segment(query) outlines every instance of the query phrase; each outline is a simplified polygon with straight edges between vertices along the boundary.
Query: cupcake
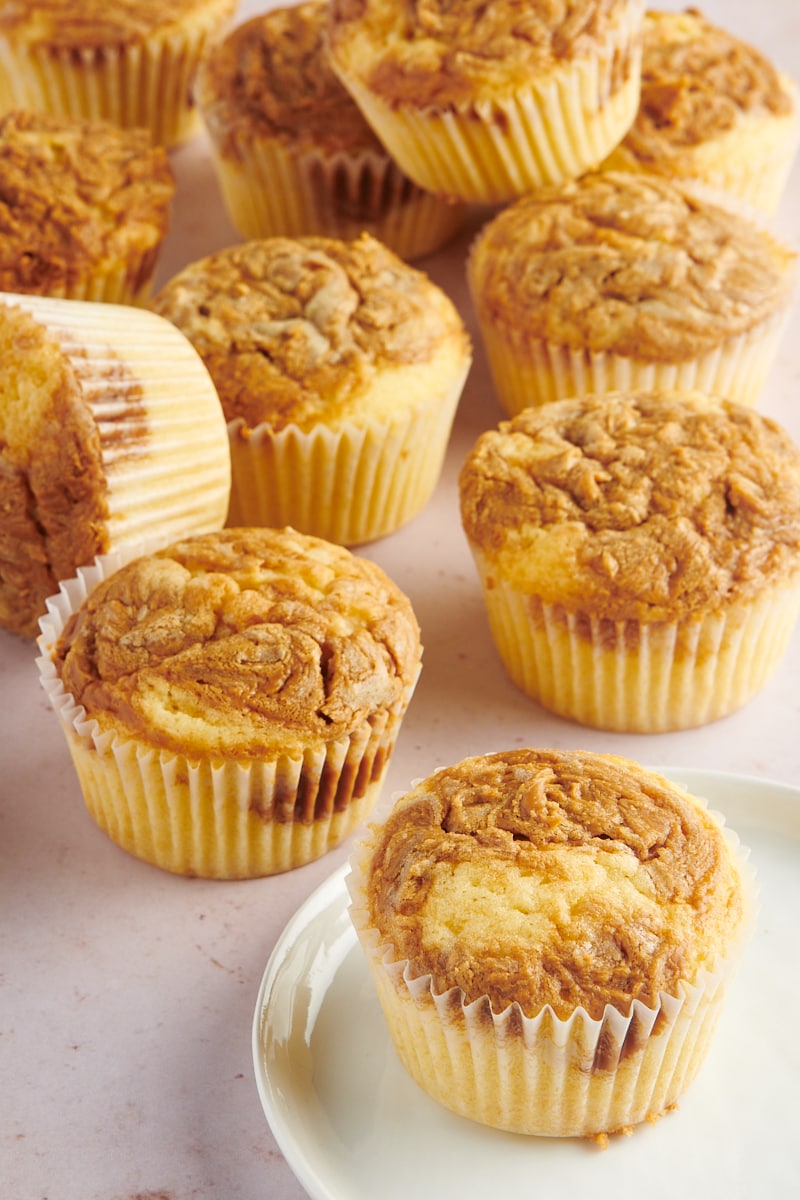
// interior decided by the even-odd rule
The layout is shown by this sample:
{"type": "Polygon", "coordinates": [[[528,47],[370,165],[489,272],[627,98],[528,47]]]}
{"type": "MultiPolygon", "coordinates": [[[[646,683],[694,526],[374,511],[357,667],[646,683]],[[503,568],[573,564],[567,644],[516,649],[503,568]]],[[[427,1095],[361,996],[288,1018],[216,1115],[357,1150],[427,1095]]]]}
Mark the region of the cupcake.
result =
{"type": "Polygon", "coordinates": [[[778,209],[796,151],[800,132],[797,87],[753,47],[707,20],[696,8],[680,12],[647,12],[643,32],[642,79],[639,110],[632,128],[602,166],[609,169],[654,172],[671,177],[697,179],[728,192],[770,216],[778,209]]]}
{"type": "Polygon", "coordinates": [[[380,568],[345,549],[289,530],[233,529],[185,538],[157,552],[111,556],[66,583],[49,602],[40,637],[42,679],[64,730],[89,812],[111,839],[133,855],[174,873],[212,878],[249,878],[287,870],[316,859],[347,836],[374,806],[421,665],[419,630],[409,600],[380,568]]]}
{"type": "Polygon", "coordinates": [[[154,146],[147,130],[122,130],[107,122],[89,122],[66,117],[15,111],[0,118],[0,289],[7,292],[36,293],[64,298],[142,304],[149,295],[159,252],[168,229],[175,182],[165,149],[154,146]]]}
{"type": "Polygon", "coordinates": [[[331,0],[327,42],[333,67],[400,168],[424,189],[478,203],[504,203],[538,186],[571,179],[598,165],[626,133],[635,118],[639,100],[643,4],[638,0],[571,0],[559,5],[532,5],[524,0],[500,0],[494,3],[399,5],[386,0],[331,0]]]}
{"type": "Polygon", "coordinates": [[[518,749],[468,758],[412,786],[356,853],[348,881],[352,897],[351,913],[395,1048],[408,1073],[435,1100],[464,1117],[505,1130],[528,1135],[605,1137],[667,1112],[693,1080],[707,1056],[729,981],[751,927],[752,883],[744,850],[703,802],[654,773],[626,759],[584,752],[518,749]]]}
{"type": "Polygon", "coordinates": [[[780,426],[749,408],[695,394],[620,393],[564,401],[526,411],[479,437],[460,471],[460,502],[463,527],[481,580],[491,633],[508,675],[526,694],[551,711],[586,725],[621,732],[653,733],[699,726],[729,714],[756,695],[778,666],[800,611],[800,452],[780,426]]]}
{"type": "Polygon", "coordinates": [[[125,128],[146,127],[156,142],[170,147],[186,139],[199,128],[191,91],[198,64],[209,41],[221,34],[236,10],[236,0],[118,0],[115,4],[79,3],[74,0],[41,0],[34,5],[24,0],[7,0],[0,12],[0,109],[21,108],[85,119],[105,119],[125,128]]]}
{"type": "Polygon", "coordinates": [[[508,413],[561,398],[622,389],[693,389],[720,394],[739,403],[755,404],[766,379],[792,299],[796,255],[740,213],[709,200],[685,182],[637,173],[597,172],[559,188],[543,189],[516,202],[485,225],[473,243],[468,259],[468,283],[498,398],[508,413]]]}
{"type": "Polygon", "coordinates": [[[323,41],[328,6],[326,0],[314,1],[273,9],[238,26],[205,55],[194,92],[211,140],[217,174],[231,221],[244,238],[315,235],[352,239],[365,230],[406,260],[433,252],[456,233],[463,220],[464,206],[422,190],[400,171],[330,67],[323,41]]]}
{"type": "Polygon", "coordinates": [[[91,563],[96,555],[150,536],[169,540],[179,534],[219,529],[225,522],[230,490],[230,455],[224,417],[209,373],[189,343],[170,323],[143,309],[24,295],[0,294],[0,510],[4,514],[0,536],[0,626],[20,634],[34,636],[48,596],[82,564],[91,563]]]}
{"type": "Polygon", "coordinates": [[[187,266],[154,297],[154,310],[173,321],[195,345],[214,379],[228,421],[233,477],[229,525],[290,525],[307,533],[352,546],[394,531],[423,509],[438,480],[455,412],[471,359],[470,341],[452,301],[423,273],[407,265],[366,233],[352,242],[314,237],[265,239],[242,243],[187,266]]]}

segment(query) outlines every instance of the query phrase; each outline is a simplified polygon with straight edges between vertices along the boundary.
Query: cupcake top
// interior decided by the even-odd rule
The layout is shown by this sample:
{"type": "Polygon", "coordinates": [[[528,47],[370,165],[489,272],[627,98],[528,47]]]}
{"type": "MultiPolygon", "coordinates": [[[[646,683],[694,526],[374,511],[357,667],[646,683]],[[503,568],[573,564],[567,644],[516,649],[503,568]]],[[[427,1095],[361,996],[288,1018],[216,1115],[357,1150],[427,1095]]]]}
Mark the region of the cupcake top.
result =
{"type": "Polygon", "coordinates": [[[664,172],[680,171],[682,165],[689,174],[694,161],[692,150],[735,129],[743,116],[790,117],[796,109],[791,85],[758,50],[708,21],[696,8],[680,12],[647,12],[644,22],[641,97],[637,119],[613,158],[620,166],[629,158],[644,168],[664,172]]]}
{"type": "Polygon", "coordinates": [[[613,393],[600,397],[565,400],[526,410],[480,436],[461,469],[460,486],[462,521],[468,539],[512,586],[571,611],[590,611],[611,620],[668,621],[695,611],[713,611],[738,600],[745,600],[800,573],[800,452],[780,426],[752,409],[694,394],[613,393]]]}
{"type": "Polygon", "coordinates": [[[735,946],[742,930],[746,906],[739,862],[718,821],[694,796],[626,759],[584,752],[523,749],[470,758],[432,774],[399,800],[383,825],[374,830],[364,859],[366,920],[397,962],[407,960],[409,977],[430,976],[434,994],[460,988],[466,1004],[487,996],[495,1013],[514,1003],[530,1018],[547,1005],[563,1020],[579,1005],[598,1019],[608,1003],[627,1014],[633,999],[654,1006],[661,992],[679,996],[680,981],[692,982],[735,946]]]}
{"type": "Polygon", "coordinates": [[[527,335],[579,350],[614,353],[654,362],[680,362],[716,348],[722,340],[744,333],[787,306],[791,299],[796,255],[739,214],[702,198],[690,185],[647,174],[608,171],[592,173],[565,185],[537,190],[505,209],[481,231],[471,249],[468,266],[470,289],[478,312],[495,327],[524,328],[527,335]]]}
{"type": "Polygon", "coordinates": [[[201,66],[195,91],[205,119],[219,132],[222,153],[235,157],[238,139],[275,138],[297,148],[325,147],[330,153],[368,150],[385,158],[386,152],[350,95],[330,67],[323,41],[328,8],[327,0],[310,0],[293,6],[277,8],[245,21],[209,50],[201,66]]]}
{"type": "Polygon", "coordinates": [[[157,251],[167,232],[175,184],[165,149],[154,145],[146,129],[124,130],[105,122],[87,122],[67,117],[16,111],[0,117],[0,291],[58,294],[84,277],[89,268],[136,257],[138,277],[130,282],[134,290],[149,279],[157,251]]]}
{"type": "Polygon", "coordinates": [[[345,74],[351,73],[392,106],[447,108],[471,103],[477,93],[502,99],[522,87],[529,87],[532,78],[560,65],[594,53],[636,9],[636,19],[641,5],[624,0],[517,0],[466,0],[458,4],[437,0],[401,5],[388,0],[331,0],[328,36],[333,64],[345,74]]]}
{"type": "Polygon", "coordinates": [[[470,363],[470,343],[459,314],[449,298],[424,273],[409,266],[366,233],[352,243],[324,237],[271,238],[239,244],[188,266],[164,286],[152,303],[155,310],[175,323],[196,347],[215,382],[227,419],[251,428],[266,422],[276,431],[293,424],[305,431],[321,423],[333,427],[362,416],[388,421],[434,395],[445,394],[470,363]]]}
{"type": "Polygon", "coordinates": [[[131,736],[160,750],[204,757],[299,756],[306,747],[329,743],[368,727],[379,714],[404,709],[420,671],[421,651],[418,626],[409,600],[378,566],[338,546],[293,530],[235,529],[192,537],[127,563],[95,588],[68,622],[52,657],[65,691],[105,730],[131,736]]]}
{"type": "Polygon", "coordinates": [[[98,0],[38,0],[34,6],[27,0],[6,0],[0,10],[0,31],[33,47],[42,46],[83,49],[142,43],[156,31],[166,34],[172,28],[215,9],[232,14],[235,8],[234,0],[115,0],[114,5],[98,0]]]}

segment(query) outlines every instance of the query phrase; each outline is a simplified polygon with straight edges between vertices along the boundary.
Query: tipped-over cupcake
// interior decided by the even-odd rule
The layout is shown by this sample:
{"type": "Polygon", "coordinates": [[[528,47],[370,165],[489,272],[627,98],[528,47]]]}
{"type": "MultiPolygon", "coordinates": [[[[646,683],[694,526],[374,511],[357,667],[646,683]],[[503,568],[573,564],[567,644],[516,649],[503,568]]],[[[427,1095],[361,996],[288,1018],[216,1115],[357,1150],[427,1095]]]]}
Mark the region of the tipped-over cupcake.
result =
{"type": "Polygon", "coordinates": [[[752,883],[739,842],[700,799],[627,759],[583,752],[519,749],[465,759],[415,784],[357,850],[348,882],[352,898],[351,913],[396,1050],[409,1074],[439,1103],[475,1121],[523,1134],[600,1137],[657,1117],[672,1106],[692,1081],[706,1057],[730,977],[751,927],[752,883]]]}
{"type": "Polygon", "coordinates": [[[35,635],[48,596],[81,565],[91,563],[96,555],[154,536],[167,541],[180,534],[218,529],[225,523],[230,495],[230,454],[224,416],[210,376],[191,344],[168,322],[140,308],[0,293],[0,511],[0,626],[25,635],[35,635]]]}
{"type": "Polygon", "coordinates": [[[175,873],[216,878],[245,878],[281,872],[316,859],[347,836],[374,807],[421,664],[419,628],[408,598],[378,566],[338,546],[285,529],[230,529],[180,540],[159,551],[106,558],[63,585],[42,622],[41,676],[65,733],[89,812],[109,837],[133,855],[175,873]]]}

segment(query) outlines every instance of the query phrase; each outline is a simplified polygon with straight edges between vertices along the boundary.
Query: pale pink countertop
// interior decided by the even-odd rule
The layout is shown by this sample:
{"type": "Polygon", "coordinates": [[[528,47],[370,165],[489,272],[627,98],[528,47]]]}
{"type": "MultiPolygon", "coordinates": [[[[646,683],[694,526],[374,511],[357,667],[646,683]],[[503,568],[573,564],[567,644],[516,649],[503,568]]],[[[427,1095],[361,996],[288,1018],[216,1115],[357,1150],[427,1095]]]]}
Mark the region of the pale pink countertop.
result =
{"type": "MultiPolygon", "coordinates": [[[[297,1200],[306,1195],[279,1150],[258,1101],[251,1052],[251,1025],[260,981],[276,940],[298,905],[350,854],[350,842],[315,864],[283,876],[233,884],[176,878],[131,858],[108,840],[86,815],[65,742],[37,677],[34,645],[0,631],[0,1112],[0,1197],[19,1200],[297,1200]]],[[[459,523],[456,481],[460,464],[479,432],[501,420],[464,287],[464,256],[471,231],[422,265],[456,300],[475,339],[476,357],[459,412],[441,482],[423,514],[395,534],[359,551],[382,565],[411,598],[424,633],[424,669],[400,737],[377,816],[410,780],[469,754],[530,744],[609,751],[647,763],[722,771],[800,785],[800,629],[777,675],[745,709],[709,727],[678,734],[627,737],[588,730],[550,716],[522,696],[507,680],[490,641],[479,586],[459,523]]],[[[203,135],[173,154],[178,183],[173,229],[161,260],[158,283],[190,260],[238,240],[224,213],[203,135]]],[[[705,14],[758,45],[795,78],[800,79],[800,3],[796,0],[707,0],[705,14]]],[[[796,305],[760,406],[800,439],[800,308],[796,305]]],[[[795,244],[800,243],[800,164],[796,166],[777,226],[795,244]]],[[[239,18],[269,5],[246,3],[239,18]]]]}

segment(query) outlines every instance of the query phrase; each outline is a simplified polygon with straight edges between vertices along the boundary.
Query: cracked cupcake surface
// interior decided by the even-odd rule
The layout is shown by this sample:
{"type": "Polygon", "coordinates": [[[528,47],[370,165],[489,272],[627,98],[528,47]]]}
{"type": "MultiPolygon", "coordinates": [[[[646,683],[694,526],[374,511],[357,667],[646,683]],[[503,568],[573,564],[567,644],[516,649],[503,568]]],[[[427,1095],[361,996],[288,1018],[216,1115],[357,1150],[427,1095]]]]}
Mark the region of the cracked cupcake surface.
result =
{"type": "Polygon", "coordinates": [[[369,921],[396,960],[408,960],[409,977],[430,975],[434,994],[459,986],[467,1004],[486,996],[496,1014],[514,1002],[530,1018],[547,1005],[564,1020],[578,1005],[599,1019],[608,1003],[627,1013],[634,998],[655,1006],[661,991],[678,996],[680,980],[691,981],[725,955],[740,936],[744,911],[741,872],[717,819],[684,790],[624,759],[589,753],[524,749],[471,758],[436,772],[399,800],[370,843],[365,890],[369,921]]]}
{"type": "Polygon", "coordinates": [[[61,639],[54,659],[64,688],[106,729],[119,729],[155,747],[185,754],[243,757],[300,752],[308,745],[333,742],[368,726],[376,713],[404,708],[420,668],[419,630],[408,599],[377,566],[338,547],[286,530],[233,530],[185,541],[126,565],[100,585],[76,614],[61,639]]]}

